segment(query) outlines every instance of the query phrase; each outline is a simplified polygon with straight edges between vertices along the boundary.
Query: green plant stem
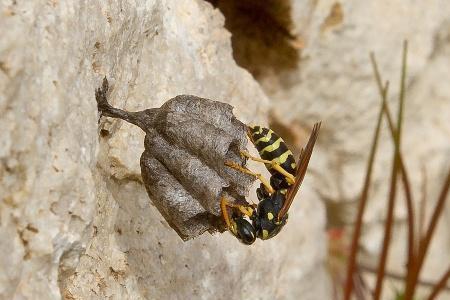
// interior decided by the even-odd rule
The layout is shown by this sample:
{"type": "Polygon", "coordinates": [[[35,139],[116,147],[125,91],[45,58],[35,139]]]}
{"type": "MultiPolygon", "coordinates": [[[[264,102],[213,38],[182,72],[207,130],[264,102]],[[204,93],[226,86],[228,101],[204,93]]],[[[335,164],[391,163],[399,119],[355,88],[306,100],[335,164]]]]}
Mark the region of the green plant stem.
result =
{"type": "MultiPolygon", "coordinates": [[[[398,156],[402,182],[405,194],[407,213],[408,235],[408,248],[407,246],[408,255],[407,266],[409,266],[415,258],[416,249],[415,236],[414,221],[414,217],[413,198],[411,190],[411,186],[408,173],[405,165],[401,151],[399,151],[398,156]]],[[[394,127],[391,114],[386,102],[385,102],[383,106],[386,117],[387,117],[388,123],[392,138],[396,135],[396,130],[394,127]]]]}
{"type": "MultiPolygon", "coordinates": [[[[408,236],[408,245],[407,249],[408,253],[407,268],[412,264],[416,254],[416,248],[414,224],[414,215],[413,200],[409,178],[407,170],[402,157],[401,151],[399,148],[398,156],[401,174],[402,174],[402,183],[404,188],[407,212],[408,236]]],[[[382,86],[382,80],[378,68],[375,57],[372,52],[370,56],[376,80],[381,98],[383,89],[382,86]]],[[[388,123],[392,138],[394,139],[397,133],[397,131],[393,123],[392,117],[387,104],[387,101],[383,100],[383,108],[388,121],[388,123]]],[[[406,71],[406,56],[407,46],[406,41],[404,45],[404,50],[402,70],[402,80],[401,89],[404,89],[404,82],[406,71]]],[[[404,97],[404,91],[400,93],[400,97],[404,97]]]]}
{"type": "MultiPolygon", "coordinates": [[[[407,269],[415,258],[416,248],[415,250],[416,245],[414,235],[415,232],[414,227],[414,211],[412,195],[407,171],[402,159],[401,150],[401,144],[398,152],[400,167],[402,175],[402,181],[404,186],[406,202],[407,211],[408,227],[408,250],[407,269]]],[[[407,41],[404,41],[403,50],[402,64],[401,83],[400,96],[400,101],[404,101],[406,89],[405,84],[406,80],[407,66],[407,57],[408,45],[407,41]]],[[[391,132],[393,136],[395,131],[394,129],[392,119],[390,116],[387,104],[385,104],[385,109],[391,132]]],[[[397,128],[400,135],[402,121],[397,128]]],[[[399,114],[403,115],[403,110],[399,114]]],[[[403,106],[400,107],[403,109],[403,106]]]]}
{"type": "MultiPolygon", "coordinates": [[[[348,261],[346,283],[344,293],[344,300],[350,300],[351,295],[353,287],[353,275],[356,270],[356,257],[358,249],[359,240],[361,233],[363,217],[366,206],[371,179],[374,161],[377,147],[378,143],[381,124],[383,113],[383,107],[381,107],[378,115],[376,128],[373,139],[367,167],[367,170],[365,178],[358,209],[354,232],[353,233],[349,259],[348,261]]],[[[383,91],[383,99],[385,99],[387,94],[389,83],[387,82],[383,91]]]]}
{"type": "MultiPolygon", "coordinates": [[[[397,181],[397,177],[399,166],[397,155],[396,156],[394,152],[394,160],[392,169],[391,174],[391,179],[389,197],[387,210],[387,214],[385,222],[385,227],[384,231],[385,233],[383,242],[382,249],[377,271],[377,277],[376,284],[374,292],[374,299],[379,300],[381,296],[383,282],[385,275],[385,271],[388,252],[390,244],[393,222],[393,214],[395,205],[396,191],[397,181]]],[[[397,136],[395,149],[394,151],[398,152],[398,144],[399,140],[397,136]]]]}
{"type": "Polygon", "coordinates": [[[443,210],[444,205],[449,191],[450,185],[450,168],[447,175],[447,176],[435,207],[424,237],[420,241],[417,260],[414,263],[409,270],[406,282],[405,296],[405,300],[409,300],[413,299],[419,276],[420,271],[423,265],[426,254],[433,235],[439,219],[443,210]]]}
{"type": "Polygon", "coordinates": [[[401,84],[399,99],[399,104],[397,122],[397,130],[394,139],[394,143],[393,164],[391,174],[391,179],[389,196],[385,226],[385,234],[383,242],[381,255],[378,266],[377,278],[374,293],[374,300],[380,300],[385,274],[386,263],[391,239],[393,223],[393,217],[395,204],[397,185],[397,178],[400,168],[399,158],[400,156],[401,132],[403,117],[403,113],[405,90],[406,57],[407,49],[407,44],[405,41],[403,53],[401,84]]]}
{"type": "MultiPolygon", "coordinates": [[[[399,164],[400,170],[402,177],[401,177],[405,195],[407,213],[408,235],[408,245],[407,250],[408,252],[407,267],[412,264],[412,262],[415,258],[417,246],[415,240],[414,217],[413,198],[411,190],[411,186],[408,173],[405,165],[401,151],[399,151],[398,154],[399,164]]],[[[394,127],[391,114],[386,102],[384,102],[383,105],[384,111],[388,121],[388,123],[392,138],[394,138],[396,131],[394,127]]]]}

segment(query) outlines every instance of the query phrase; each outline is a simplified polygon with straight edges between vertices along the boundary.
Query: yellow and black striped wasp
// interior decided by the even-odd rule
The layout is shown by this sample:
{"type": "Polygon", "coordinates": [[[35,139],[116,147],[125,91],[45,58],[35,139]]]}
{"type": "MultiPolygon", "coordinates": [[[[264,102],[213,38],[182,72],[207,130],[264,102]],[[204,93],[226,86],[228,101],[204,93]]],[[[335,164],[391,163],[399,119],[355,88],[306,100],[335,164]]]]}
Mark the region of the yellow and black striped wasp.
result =
{"type": "Polygon", "coordinates": [[[230,203],[224,196],[221,200],[221,208],[223,217],[229,231],[242,242],[249,245],[253,243],[257,237],[263,240],[271,238],[278,234],[287,221],[289,209],[305,175],[321,125],[321,122],[315,124],[306,146],[301,152],[296,163],[292,153],[288,148],[282,138],[270,129],[259,126],[248,126],[247,135],[258,151],[260,158],[254,157],[246,152],[241,152],[242,155],[252,160],[263,163],[271,174],[270,183],[260,174],[255,173],[244,167],[232,162],[225,162],[227,166],[256,177],[262,182],[257,190],[258,205],[230,203]]]}

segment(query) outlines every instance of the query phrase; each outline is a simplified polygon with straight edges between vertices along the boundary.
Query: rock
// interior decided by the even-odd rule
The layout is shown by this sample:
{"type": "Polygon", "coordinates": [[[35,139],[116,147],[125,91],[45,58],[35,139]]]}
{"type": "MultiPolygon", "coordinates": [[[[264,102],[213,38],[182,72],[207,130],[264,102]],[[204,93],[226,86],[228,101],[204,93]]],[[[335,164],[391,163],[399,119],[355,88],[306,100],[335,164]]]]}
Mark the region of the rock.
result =
{"type": "MultiPolygon", "coordinates": [[[[309,172],[300,194],[304,199],[290,215],[290,222],[274,240],[256,243],[251,247],[242,246],[231,234],[204,235],[184,243],[150,202],[140,176],[139,158],[144,149],[144,136],[140,129],[121,121],[103,119],[98,126],[94,92],[106,75],[115,86],[110,100],[114,106],[133,111],[160,106],[168,99],[181,94],[190,94],[231,104],[238,118],[246,123],[267,124],[268,99],[252,76],[234,63],[229,32],[224,29],[224,16],[207,2],[196,0],[159,0],[142,3],[113,1],[109,3],[42,1],[5,3],[1,5],[0,32],[2,39],[0,46],[0,127],[0,220],[1,253],[0,266],[0,298],[69,299],[102,299],[108,297],[120,299],[253,298],[278,298],[329,299],[327,275],[322,264],[326,251],[323,229],[325,218],[323,207],[317,200],[309,172]]],[[[250,197],[257,198],[252,191],[250,197]]]]}
{"type": "MultiPolygon", "coordinates": [[[[369,58],[371,50],[375,53],[383,79],[390,81],[389,103],[392,112],[396,114],[400,81],[402,43],[405,38],[409,43],[405,113],[402,149],[412,184],[418,219],[425,170],[427,186],[427,215],[431,212],[449,166],[449,149],[448,134],[450,130],[450,91],[446,82],[449,77],[450,52],[450,8],[448,3],[433,1],[418,5],[406,2],[396,3],[380,1],[370,3],[354,1],[292,1],[293,31],[305,40],[298,69],[272,73],[268,67],[257,74],[266,74],[258,79],[263,88],[273,101],[273,124],[289,132],[284,136],[292,136],[291,141],[303,140],[304,131],[314,120],[322,119],[323,125],[318,147],[310,167],[315,186],[327,207],[335,207],[341,203],[338,212],[341,218],[330,223],[351,224],[355,217],[355,208],[362,185],[380,101],[369,58]]],[[[388,130],[384,125],[377,154],[369,205],[364,218],[366,225],[361,243],[362,250],[368,252],[363,262],[375,267],[381,250],[381,235],[387,204],[392,154],[393,149],[388,130]]],[[[450,238],[448,222],[443,217],[438,231],[422,277],[436,282],[449,265],[450,238]]],[[[390,260],[387,269],[403,275],[405,268],[406,218],[406,208],[403,196],[399,196],[396,203],[396,222],[390,260]]],[[[392,290],[385,284],[383,299],[390,299],[392,290]]],[[[418,298],[428,295],[426,290],[419,293],[418,298]]],[[[450,295],[442,295],[442,299],[450,299],[450,295]]],[[[448,204],[444,216],[450,213],[448,204]]],[[[329,210],[329,215],[335,215],[336,211],[329,210]]],[[[403,194],[401,186],[399,195],[403,194]]]]}
{"type": "MultiPolygon", "coordinates": [[[[425,178],[427,189],[427,214],[429,214],[448,170],[449,145],[448,141],[450,106],[450,94],[445,79],[449,77],[449,3],[437,0],[421,4],[405,2],[378,1],[370,3],[354,1],[241,1],[211,0],[226,16],[226,28],[232,32],[234,56],[237,62],[251,72],[272,100],[270,126],[295,148],[305,142],[307,133],[312,123],[319,119],[323,120],[323,128],[314,159],[310,167],[317,193],[327,207],[327,226],[350,225],[354,219],[380,102],[369,58],[370,51],[375,52],[384,80],[390,80],[390,108],[395,114],[399,85],[402,43],[405,38],[409,41],[407,92],[403,141],[403,150],[409,171],[418,213],[425,178]],[[249,12],[249,5],[258,6],[249,12]]],[[[370,192],[370,201],[365,218],[366,225],[361,248],[368,253],[363,263],[375,264],[379,256],[382,229],[386,206],[392,150],[389,134],[384,126],[375,167],[374,187],[370,192]]],[[[435,236],[436,240],[428,259],[424,277],[436,280],[448,267],[449,238],[448,225],[444,217],[435,236]]],[[[396,225],[394,243],[391,260],[388,269],[400,273],[404,272],[404,249],[406,238],[406,207],[400,196],[396,204],[396,225]]],[[[448,205],[444,216],[450,215],[448,205]]],[[[303,201],[318,201],[314,198],[303,201]]],[[[385,294],[386,299],[394,297],[385,294]]]]}

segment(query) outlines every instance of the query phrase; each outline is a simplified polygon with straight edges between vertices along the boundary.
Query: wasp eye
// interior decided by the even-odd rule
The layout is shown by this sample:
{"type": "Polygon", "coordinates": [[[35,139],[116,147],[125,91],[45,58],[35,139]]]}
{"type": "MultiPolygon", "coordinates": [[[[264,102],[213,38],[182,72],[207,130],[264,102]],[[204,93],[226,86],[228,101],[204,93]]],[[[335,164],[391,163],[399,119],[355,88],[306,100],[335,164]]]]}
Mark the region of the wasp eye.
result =
{"type": "Polygon", "coordinates": [[[271,186],[276,190],[278,190],[282,188],[285,188],[284,184],[284,180],[283,179],[278,177],[279,176],[273,175],[275,176],[271,176],[270,181],[271,186]]]}
{"type": "Polygon", "coordinates": [[[243,243],[248,245],[253,244],[256,238],[256,232],[253,226],[246,220],[240,217],[235,220],[236,224],[236,237],[243,243]]]}
{"type": "Polygon", "coordinates": [[[257,188],[256,192],[258,200],[260,200],[260,201],[270,196],[270,195],[262,184],[261,185],[259,188],[257,188]]]}

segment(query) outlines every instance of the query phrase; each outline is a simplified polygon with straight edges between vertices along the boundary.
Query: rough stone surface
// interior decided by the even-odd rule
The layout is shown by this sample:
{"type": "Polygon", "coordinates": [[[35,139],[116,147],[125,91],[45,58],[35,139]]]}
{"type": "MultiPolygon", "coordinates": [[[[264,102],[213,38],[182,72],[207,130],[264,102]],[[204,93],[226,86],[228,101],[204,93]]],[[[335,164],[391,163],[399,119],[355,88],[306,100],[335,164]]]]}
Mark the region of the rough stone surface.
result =
{"type": "MultiPolygon", "coordinates": [[[[450,131],[450,90],[447,85],[450,74],[450,2],[437,0],[420,3],[409,1],[293,1],[292,12],[295,28],[291,30],[300,35],[304,40],[299,69],[287,70],[274,74],[269,68],[257,74],[267,74],[258,78],[263,88],[273,101],[273,124],[283,129],[287,126],[297,131],[290,134],[294,142],[303,136],[304,128],[317,119],[323,120],[322,130],[314,160],[310,167],[315,186],[328,208],[330,218],[338,210],[341,220],[330,220],[331,223],[350,224],[355,216],[348,207],[352,206],[355,212],[355,201],[360,193],[380,101],[368,54],[373,51],[376,55],[383,78],[390,81],[390,105],[392,112],[396,115],[399,86],[402,44],[404,39],[409,40],[408,71],[405,118],[402,149],[410,175],[417,211],[425,177],[427,203],[426,216],[430,215],[449,166],[450,143],[448,138],[450,131]]],[[[384,125],[374,173],[374,187],[370,194],[370,201],[365,218],[366,225],[361,246],[365,256],[364,263],[375,267],[381,250],[383,220],[387,207],[386,200],[389,187],[392,146],[388,131],[384,125]]],[[[450,265],[450,206],[447,205],[436,234],[423,276],[424,280],[436,281],[450,265]]],[[[388,270],[403,275],[405,262],[406,220],[405,203],[403,197],[398,197],[395,213],[397,220],[393,239],[394,247],[390,254],[388,270]]],[[[391,299],[392,288],[386,283],[384,299],[391,299]]],[[[420,290],[419,296],[427,295],[428,289],[420,290]]],[[[438,299],[450,299],[448,294],[438,299]]]]}
{"type": "MultiPolygon", "coordinates": [[[[275,40],[294,62],[278,57],[270,46],[262,53],[250,43],[246,68],[254,72],[259,84],[244,70],[235,65],[232,55],[231,35],[223,26],[227,22],[221,12],[206,1],[195,0],[117,1],[92,1],[4,1],[0,3],[0,197],[0,298],[87,299],[184,299],[188,298],[307,299],[331,299],[328,278],[322,263],[326,253],[324,228],[326,220],[322,198],[326,204],[342,202],[351,207],[360,190],[379,102],[368,55],[371,50],[376,53],[383,76],[391,82],[391,107],[397,95],[402,39],[409,39],[408,78],[403,147],[414,190],[415,199],[420,199],[424,173],[427,179],[428,216],[449,162],[450,68],[450,3],[445,0],[422,1],[291,1],[287,11],[291,14],[290,33],[300,35],[304,48],[295,53],[291,45],[258,31],[258,36],[266,46],[275,40]],[[191,94],[232,104],[238,118],[249,123],[267,124],[266,113],[272,111],[271,125],[296,145],[304,142],[309,131],[305,129],[318,120],[323,120],[320,136],[298,200],[291,207],[289,223],[275,239],[245,247],[229,234],[205,235],[186,243],[182,242],[151,203],[141,182],[139,158],[144,148],[144,135],[139,128],[121,121],[103,121],[99,128],[93,92],[105,75],[115,83],[111,101],[114,106],[133,111],[160,106],[168,99],[181,94],[191,94]],[[280,61],[285,68],[274,67],[280,61]]],[[[384,215],[391,147],[384,127],[368,213],[365,219],[367,225],[362,243],[365,263],[375,264],[380,250],[380,228],[384,215]]],[[[450,212],[448,204],[425,266],[424,280],[435,280],[449,264],[450,234],[450,212]]],[[[391,253],[388,269],[402,273],[404,264],[404,238],[394,238],[395,248],[391,253]]],[[[395,237],[405,237],[405,209],[400,197],[396,210],[395,237]]],[[[345,213],[342,222],[349,223],[353,216],[345,213]]],[[[270,23],[263,23],[261,28],[276,28],[270,23]]],[[[239,42],[239,35],[233,33],[233,43],[239,42]]],[[[242,22],[249,30],[251,22],[242,22]]]]}
{"type": "Polygon", "coordinates": [[[269,101],[251,75],[234,64],[229,32],[224,29],[224,17],[207,2],[198,0],[160,0],[137,3],[132,1],[71,1],[3,1],[0,5],[0,111],[2,115],[0,119],[0,239],[0,299],[105,299],[209,299],[213,298],[286,299],[325,299],[329,299],[328,278],[322,264],[326,251],[323,229],[325,218],[323,207],[316,199],[310,176],[306,178],[301,195],[311,201],[298,202],[284,231],[273,240],[246,247],[229,234],[205,235],[188,242],[182,242],[149,200],[140,178],[139,158],[144,148],[144,135],[139,128],[121,121],[105,120],[99,126],[94,91],[106,75],[114,85],[111,104],[131,111],[160,106],[168,99],[180,94],[191,94],[232,104],[238,118],[249,123],[265,123],[269,101]]]}

